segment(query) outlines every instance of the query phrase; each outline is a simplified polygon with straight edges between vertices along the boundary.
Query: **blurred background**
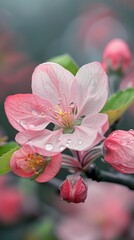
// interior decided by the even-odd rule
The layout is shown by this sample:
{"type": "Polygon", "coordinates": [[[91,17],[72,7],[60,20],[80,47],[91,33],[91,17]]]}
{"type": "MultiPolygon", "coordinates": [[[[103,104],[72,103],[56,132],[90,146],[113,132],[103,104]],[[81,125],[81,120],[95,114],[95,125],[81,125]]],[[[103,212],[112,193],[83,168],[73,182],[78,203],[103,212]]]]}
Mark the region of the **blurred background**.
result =
{"type": "MultiPolygon", "coordinates": [[[[35,67],[40,63],[44,62],[57,55],[68,53],[73,57],[79,66],[92,61],[102,61],[102,53],[107,43],[114,38],[121,38],[128,42],[132,53],[134,52],[134,44],[133,46],[134,32],[133,26],[134,18],[134,0],[115,0],[111,1],[93,0],[57,0],[53,1],[47,0],[0,0],[0,117],[0,136],[8,136],[8,140],[14,140],[15,132],[9,124],[4,113],[3,106],[6,96],[16,93],[22,93],[31,92],[31,75],[35,67]]],[[[12,174],[9,174],[4,176],[0,177],[0,239],[5,240],[13,240],[17,239],[28,240],[126,240],[134,240],[134,193],[126,188],[117,185],[91,182],[86,182],[89,186],[89,195],[85,204],[81,204],[76,206],[62,202],[59,198],[57,192],[47,184],[37,184],[32,181],[18,178],[12,174]]],[[[118,127],[125,129],[133,128],[133,107],[124,116],[118,127]]],[[[59,177],[63,178],[66,173],[62,173],[59,177]]]]}

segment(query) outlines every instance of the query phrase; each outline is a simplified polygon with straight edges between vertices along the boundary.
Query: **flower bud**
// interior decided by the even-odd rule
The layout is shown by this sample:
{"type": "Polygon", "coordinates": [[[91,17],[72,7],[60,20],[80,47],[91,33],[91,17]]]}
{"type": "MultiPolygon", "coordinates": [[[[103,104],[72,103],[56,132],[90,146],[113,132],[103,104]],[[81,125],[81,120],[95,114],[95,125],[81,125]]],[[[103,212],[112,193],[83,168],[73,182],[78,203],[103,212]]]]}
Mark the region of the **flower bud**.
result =
{"type": "Polygon", "coordinates": [[[103,59],[102,64],[106,72],[113,71],[117,71],[123,73],[126,71],[131,62],[132,57],[131,54],[129,47],[125,41],[121,39],[115,39],[111,41],[110,41],[106,47],[103,54],[103,59]]]}
{"type": "Polygon", "coordinates": [[[71,176],[68,176],[66,180],[64,181],[60,187],[60,194],[64,201],[65,199],[67,202],[71,202],[76,203],[84,202],[87,196],[87,187],[82,177],[78,176],[74,176],[75,175],[71,176]]]}
{"type": "Polygon", "coordinates": [[[114,169],[122,173],[130,174],[134,173],[134,130],[125,131],[123,130],[116,130],[109,135],[104,142],[103,149],[104,154],[104,158],[107,162],[111,164],[114,169]]]}

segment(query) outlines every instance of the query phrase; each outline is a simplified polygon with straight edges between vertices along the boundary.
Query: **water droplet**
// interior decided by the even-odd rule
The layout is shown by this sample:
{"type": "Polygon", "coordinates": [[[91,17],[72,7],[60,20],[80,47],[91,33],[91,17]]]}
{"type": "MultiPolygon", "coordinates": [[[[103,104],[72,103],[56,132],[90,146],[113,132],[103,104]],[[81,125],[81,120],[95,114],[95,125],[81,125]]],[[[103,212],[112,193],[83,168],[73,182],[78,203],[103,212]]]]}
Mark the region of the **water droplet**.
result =
{"type": "Polygon", "coordinates": [[[53,145],[51,143],[47,143],[45,146],[45,148],[47,151],[51,151],[53,149],[53,145]]]}
{"type": "Polygon", "coordinates": [[[69,145],[71,143],[71,139],[68,139],[67,142],[69,145]]]}
{"type": "Polygon", "coordinates": [[[35,128],[35,125],[33,124],[28,124],[28,127],[31,128],[35,128]]]}
{"type": "Polygon", "coordinates": [[[118,160],[114,160],[113,163],[117,165],[118,164],[118,160]]]}
{"type": "Polygon", "coordinates": [[[129,131],[134,131],[134,129],[130,129],[129,131]]]}
{"type": "Polygon", "coordinates": [[[69,147],[69,143],[66,143],[66,147],[69,147]]]}
{"type": "Polygon", "coordinates": [[[118,133],[117,132],[113,132],[112,135],[113,136],[117,135],[118,133]]]}
{"type": "Polygon", "coordinates": [[[62,145],[58,148],[60,148],[60,151],[62,151],[66,148],[62,145]]]}
{"type": "Polygon", "coordinates": [[[82,140],[79,140],[78,143],[80,146],[82,144],[82,140]]]}
{"type": "Polygon", "coordinates": [[[20,120],[19,123],[22,125],[20,126],[26,127],[26,124],[24,120],[20,120]]]}
{"type": "Polygon", "coordinates": [[[32,114],[35,115],[39,114],[38,113],[36,110],[32,110],[32,114]]]}

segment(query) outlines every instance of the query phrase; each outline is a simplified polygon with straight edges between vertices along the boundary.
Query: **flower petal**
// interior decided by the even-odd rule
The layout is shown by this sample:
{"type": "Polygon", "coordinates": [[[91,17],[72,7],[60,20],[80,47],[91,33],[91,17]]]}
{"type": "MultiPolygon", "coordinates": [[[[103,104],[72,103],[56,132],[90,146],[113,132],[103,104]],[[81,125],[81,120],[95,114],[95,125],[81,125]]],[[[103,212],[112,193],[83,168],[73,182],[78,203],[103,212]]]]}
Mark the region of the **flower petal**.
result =
{"type": "Polygon", "coordinates": [[[108,95],[108,81],[107,76],[102,67],[100,63],[96,62],[94,62],[89,64],[82,66],[79,70],[76,75],[76,81],[73,85],[72,90],[75,94],[75,99],[76,103],[78,106],[79,115],[85,115],[85,116],[90,113],[91,114],[99,112],[103,107],[107,99],[108,95]]]}
{"type": "Polygon", "coordinates": [[[59,171],[61,167],[62,162],[62,158],[61,154],[56,154],[58,155],[53,156],[46,168],[43,174],[39,175],[36,179],[37,182],[46,182],[53,178],[59,171]]]}
{"type": "Polygon", "coordinates": [[[47,101],[35,95],[31,94],[18,94],[7,97],[7,98],[5,102],[5,111],[9,121],[12,125],[13,127],[19,131],[28,130],[30,129],[39,130],[43,129],[48,125],[49,121],[47,118],[47,109],[49,109],[52,107],[50,103],[47,101]]]}
{"type": "Polygon", "coordinates": [[[64,146],[60,140],[60,136],[62,135],[62,129],[54,131],[51,131],[47,129],[40,131],[24,131],[17,134],[15,140],[21,145],[27,145],[31,146],[34,150],[36,152],[44,156],[52,156],[59,152],[61,152],[67,147],[65,146],[64,146]]]}
{"type": "Polygon", "coordinates": [[[104,137],[103,138],[104,133],[108,130],[108,118],[106,114],[103,114],[99,113],[97,114],[89,115],[83,119],[82,123],[80,126],[76,126],[74,131],[73,134],[62,134],[60,139],[63,144],[64,145],[69,148],[75,150],[81,151],[86,150],[94,146],[100,142],[104,137]]]}
{"type": "Polygon", "coordinates": [[[28,172],[24,172],[24,170],[22,170],[22,168],[17,165],[17,160],[18,162],[20,161],[24,161],[24,160],[27,156],[29,153],[30,152],[34,153],[33,152],[31,148],[27,146],[28,147],[23,148],[23,147],[16,151],[13,155],[10,161],[10,165],[13,172],[17,175],[21,177],[23,177],[28,178],[33,176],[34,172],[35,171],[28,172]]]}
{"type": "Polygon", "coordinates": [[[46,99],[52,103],[54,107],[58,105],[61,101],[61,105],[60,105],[63,110],[67,110],[67,105],[68,107],[71,102],[71,88],[74,77],[70,72],[58,64],[54,63],[51,63],[47,62],[49,63],[44,63],[37,66],[33,74],[32,79],[32,89],[34,94],[36,94],[41,97],[46,99]]]}

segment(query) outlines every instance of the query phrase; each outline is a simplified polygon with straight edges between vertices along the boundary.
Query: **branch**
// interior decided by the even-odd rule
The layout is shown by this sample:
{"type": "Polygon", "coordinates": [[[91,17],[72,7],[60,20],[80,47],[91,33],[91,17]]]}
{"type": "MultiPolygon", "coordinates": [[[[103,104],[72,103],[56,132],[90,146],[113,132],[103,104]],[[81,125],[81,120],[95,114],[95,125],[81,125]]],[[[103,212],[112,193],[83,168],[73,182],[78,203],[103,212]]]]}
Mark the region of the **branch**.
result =
{"type": "Polygon", "coordinates": [[[86,176],[89,178],[98,182],[106,182],[117,183],[128,187],[129,189],[134,190],[134,179],[131,175],[127,175],[119,173],[113,173],[109,172],[99,169],[96,165],[92,165],[91,167],[90,165],[90,170],[85,172],[86,176]]]}

